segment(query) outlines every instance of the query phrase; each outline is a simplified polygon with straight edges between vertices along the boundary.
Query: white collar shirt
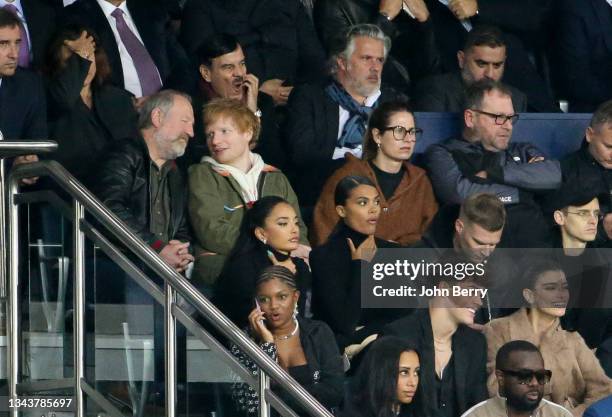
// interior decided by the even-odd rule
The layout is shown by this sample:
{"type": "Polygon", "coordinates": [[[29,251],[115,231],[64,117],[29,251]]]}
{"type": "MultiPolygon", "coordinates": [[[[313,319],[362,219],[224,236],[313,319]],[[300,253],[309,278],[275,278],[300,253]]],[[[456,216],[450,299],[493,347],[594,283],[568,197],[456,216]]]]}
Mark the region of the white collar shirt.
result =
{"type": "MultiPolygon", "coordinates": [[[[338,159],[343,158],[347,152],[350,153],[359,158],[361,158],[363,150],[362,144],[353,148],[343,147],[336,147],[333,154],[332,159],[338,159]]],[[[342,135],[343,129],[350,117],[350,113],[339,105],[339,125],[338,134],[337,138],[339,139],[342,135]]],[[[373,107],[381,95],[381,91],[377,90],[375,93],[367,97],[365,101],[365,106],[369,107],[373,107]]]]}
{"type": "MultiPolygon", "coordinates": [[[[105,0],[96,0],[101,8],[111,28],[117,44],[120,57],[124,81],[124,88],[135,96],[142,97],[142,89],[134,63],[132,58],[122,41],[116,25],[116,20],[111,14],[117,7],[105,0]]],[[[134,23],[125,1],[119,7],[124,13],[124,19],[129,29],[133,32],[140,42],[144,44],[140,35],[134,23]]]]}

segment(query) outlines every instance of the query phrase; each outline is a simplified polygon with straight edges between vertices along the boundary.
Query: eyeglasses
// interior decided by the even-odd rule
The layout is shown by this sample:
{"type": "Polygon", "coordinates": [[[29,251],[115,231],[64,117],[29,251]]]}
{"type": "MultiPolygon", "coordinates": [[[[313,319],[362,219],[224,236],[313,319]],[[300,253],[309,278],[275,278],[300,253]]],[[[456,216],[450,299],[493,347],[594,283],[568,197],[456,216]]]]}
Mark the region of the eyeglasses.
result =
{"type": "Polygon", "coordinates": [[[497,114],[484,111],[476,109],[471,109],[472,111],[494,118],[496,126],[497,125],[503,125],[508,121],[510,121],[513,126],[519,119],[519,114],[506,115],[502,114],[497,114]]]}
{"type": "Polygon", "coordinates": [[[386,132],[384,131],[392,130],[394,139],[397,141],[403,141],[408,134],[410,138],[414,138],[416,141],[423,134],[423,130],[415,127],[408,129],[402,126],[391,126],[380,129],[381,132],[386,132]]]}
{"type": "Polygon", "coordinates": [[[567,211],[568,214],[573,214],[578,216],[581,218],[595,218],[599,220],[603,220],[603,216],[599,210],[588,210],[584,209],[586,210],[579,210],[575,212],[567,211]]]}
{"type": "Polygon", "coordinates": [[[538,385],[544,385],[549,382],[552,376],[552,371],[544,369],[535,371],[531,370],[509,370],[499,369],[503,373],[511,376],[517,378],[519,384],[524,385],[529,385],[535,376],[538,385]]]}

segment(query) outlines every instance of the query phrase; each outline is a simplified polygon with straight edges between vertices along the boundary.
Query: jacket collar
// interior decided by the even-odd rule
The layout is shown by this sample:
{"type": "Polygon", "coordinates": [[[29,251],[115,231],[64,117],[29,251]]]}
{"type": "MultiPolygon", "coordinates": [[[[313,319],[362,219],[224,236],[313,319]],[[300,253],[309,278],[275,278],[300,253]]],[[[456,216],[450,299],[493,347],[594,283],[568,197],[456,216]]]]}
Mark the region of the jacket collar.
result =
{"type": "MultiPolygon", "coordinates": [[[[228,171],[210,164],[211,168],[211,169],[220,175],[224,177],[231,177],[231,173],[228,172],[228,171]]],[[[262,172],[279,172],[281,171],[277,168],[271,165],[265,164],[263,169],[262,172]]]]}
{"type": "Polygon", "coordinates": [[[512,314],[512,318],[509,322],[510,338],[512,340],[525,340],[529,341],[542,349],[544,346],[553,353],[557,353],[565,348],[566,343],[561,340],[564,331],[561,327],[560,320],[557,318],[551,326],[545,332],[540,339],[540,344],[536,343],[536,337],[528,317],[527,308],[524,307],[512,314]]]}
{"type": "MultiPolygon", "coordinates": [[[[497,415],[507,415],[506,398],[498,394],[488,400],[489,405],[494,409],[492,414],[497,415]]],[[[532,417],[540,417],[542,414],[542,409],[545,405],[545,401],[546,400],[542,399],[535,410],[531,414],[532,417]]]]}

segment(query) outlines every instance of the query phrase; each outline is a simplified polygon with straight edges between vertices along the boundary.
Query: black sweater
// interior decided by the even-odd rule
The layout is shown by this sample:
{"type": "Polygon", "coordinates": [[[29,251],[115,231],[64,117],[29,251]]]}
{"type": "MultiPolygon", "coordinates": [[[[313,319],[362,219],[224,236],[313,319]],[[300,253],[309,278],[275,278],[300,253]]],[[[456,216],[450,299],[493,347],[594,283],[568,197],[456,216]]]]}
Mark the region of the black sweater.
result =
{"type": "MultiPolygon", "coordinates": [[[[352,260],[347,238],[351,238],[356,248],[368,237],[342,225],[330,237],[326,243],[313,249],[310,256],[310,261],[313,274],[313,284],[312,307],[314,318],[324,321],[329,325],[336,335],[336,339],[341,350],[350,344],[360,343],[366,337],[379,331],[386,324],[401,316],[401,312],[395,309],[361,309],[361,260],[352,260]],[[366,326],[357,332],[354,330],[358,326],[366,326]]],[[[395,243],[376,238],[376,247],[381,248],[388,248],[399,247],[395,243]]]]}

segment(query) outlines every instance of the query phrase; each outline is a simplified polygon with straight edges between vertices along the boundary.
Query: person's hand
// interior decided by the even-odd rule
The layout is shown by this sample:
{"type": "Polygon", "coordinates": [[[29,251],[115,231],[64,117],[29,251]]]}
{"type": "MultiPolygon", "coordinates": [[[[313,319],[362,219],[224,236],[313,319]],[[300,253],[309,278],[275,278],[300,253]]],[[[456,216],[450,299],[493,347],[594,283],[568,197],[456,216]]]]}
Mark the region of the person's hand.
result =
{"type": "Polygon", "coordinates": [[[467,326],[474,330],[475,330],[481,333],[484,333],[485,326],[481,324],[475,323],[471,323],[473,324],[468,324],[467,326]]]}
{"type": "Polygon", "coordinates": [[[275,79],[271,79],[266,81],[260,86],[259,90],[267,94],[272,97],[275,105],[277,106],[286,105],[290,94],[293,88],[290,86],[286,87],[281,85],[285,80],[275,79]]]}
{"type": "Polygon", "coordinates": [[[252,112],[256,112],[258,108],[258,104],[259,82],[258,78],[252,74],[247,74],[244,79],[244,87],[246,91],[245,97],[246,99],[246,105],[252,112]]]}
{"type": "Polygon", "coordinates": [[[478,5],[477,0],[450,0],[448,6],[452,13],[460,20],[467,19],[475,15],[478,10],[478,5]]]}
{"type": "Polygon", "coordinates": [[[379,13],[386,15],[392,20],[400,13],[402,8],[403,0],[380,0],[379,7],[379,13]]]}
{"type": "Polygon", "coordinates": [[[422,23],[427,21],[429,18],[429,11],[424,1],[425,0],[403,0],[403,2],[410,11],[418,21],[422,23]]]}
{"type": "Polygon", "coordinates": [[[296,274],[296,267],[290,257],[286,260],[281,262],[282,261],[278,261],[274,254],[270,251],[267,252],[268,257],[272,263],[273,265],[277,265],[282,266],[288,269],[294,274],[296,274]]]}
{"type": "Polygon", "coordinates": [[[367,346],[378,338],[378,334],[372,334],[365,338],[360,344],[356,344],[350,345],[345,348],[344,353],[348,358],[350,360],[363,350],[367,346]]]}
{"type": "Polygon", "coordinates": [[[604,216],[603,221],[603,226],[607,236],[610,239],[612,239],[612,213],[609,213],[604,216]]]}
{"type": "Polygon", "coordinates": [[[488,179],[487,172],[483,170],[481,171],[480,171],[473,175],[476,175],[474,176],[484,179],[488,179]]]}
{"type": "Polygon", "coordinates": [[[87,31],[82,31],[80,37],[75,40],[65,40],[64,43],[70,50],[83,58],[91,61],[95,61],[95,50],[96,46],[93,37],[89,35],[87,31]]]}
{"type": "Polygon", "coordinates": [[[293,251],[292,250],[291,256],[295,257],[300,258],[309,265],[309,256],[312,249],[311,247],[303,244],[299,244],[297,248],[293,251]]]}
{"type": "Polygon", "coordinates": [[[529,163],[533,163],[543,161],[546,159],[542,156],[534,156],[536,157],[532,157],[528,162],[529,163]]]}
{"type": "Polygon", "coordinates": [[[144,103],[148,98],[150,96],[141,96],[143,97],[135,98],[135,97],[131,100],[133,100],[134,109],[135,107],[136,111],[140,111],[144,103]]]}
{"type": "MultiPolygon", "coordinates": [[[[19,156],[14,159],[13,164],[14,165],[25,164],[29,163],[38,162],[39,160],[37,155],[22,155],[24,156],[19,156]]],[[[21,180],[21,184],[24,185],[32,185],[36,183],[38,181],[39,177],[32,177],[30,178],[25,178],[21,180]]]]}
{"type": "Polygon", "coordinates": [[[182,242],[176,240],[172,240],[165,246],[164,246],[160,252],[160,256],[173,268],[178,272],[182,273],[190,262],[194,262],[194,257],[188,252],[189,242],[182,243],[182,242]]]}
{"type": "Polygon", "coordinates": [[[347,238],[352,260],[363,260],[369,262],[373,259],[377,249],[374,236],[371,235],[361,243],[356,249],[353,242],[350,238],[347,238]]]}
{"type": "Polygon", "coordinates": [[[257,307],[251,311],[248,317],[249,324],[251,329],[251,333],[261,342],[274,343],[274,337],[265,324],[265,313],[263,312],[257,307]]]}

